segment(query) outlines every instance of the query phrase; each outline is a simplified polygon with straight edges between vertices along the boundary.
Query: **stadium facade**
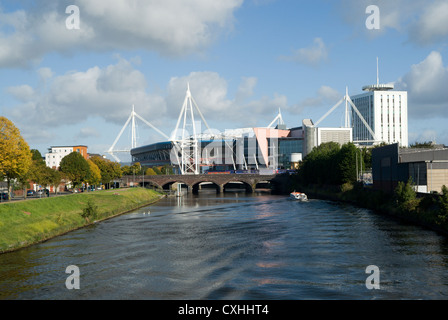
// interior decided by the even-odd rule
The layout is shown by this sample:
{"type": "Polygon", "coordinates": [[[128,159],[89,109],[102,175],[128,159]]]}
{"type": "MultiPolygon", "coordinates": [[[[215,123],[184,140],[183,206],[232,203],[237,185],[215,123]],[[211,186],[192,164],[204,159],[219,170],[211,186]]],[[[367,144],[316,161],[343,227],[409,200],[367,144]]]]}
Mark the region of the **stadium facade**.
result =
{"type": "MultiPolygon", "coordinates": [[[[199,173],[227,171],[232,170],[252,172],[269,172],[280,170],[294,169],[301,159],[303,143],[303,136],[302,127],[290,129],[283,125],[279,125],[274,128],[246,128],[227,130],[219,135],[202,135],[198,137],[199,146],[197,155],[201,169],[199,173]]],[[[166,166],[172,167],[176,173],[180,173],[179,164],[181,153],[174,141],[166,141],[131,149],[132,163],[139,162],[143,167],[166,166]]]]}

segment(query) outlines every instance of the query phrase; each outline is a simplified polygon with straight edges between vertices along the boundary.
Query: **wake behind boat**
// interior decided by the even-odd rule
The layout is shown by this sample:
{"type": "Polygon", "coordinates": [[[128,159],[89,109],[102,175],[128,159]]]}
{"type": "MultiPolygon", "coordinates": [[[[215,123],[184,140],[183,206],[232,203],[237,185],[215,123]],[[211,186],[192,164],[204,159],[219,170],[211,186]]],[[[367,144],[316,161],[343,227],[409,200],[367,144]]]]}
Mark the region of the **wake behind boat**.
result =
{"type": "Polygon", "coordinates": [[[290,198],[300,201],[308,201],[307,195],[305,193],[295,192],[295,191],[290,193],[290,198]]]}

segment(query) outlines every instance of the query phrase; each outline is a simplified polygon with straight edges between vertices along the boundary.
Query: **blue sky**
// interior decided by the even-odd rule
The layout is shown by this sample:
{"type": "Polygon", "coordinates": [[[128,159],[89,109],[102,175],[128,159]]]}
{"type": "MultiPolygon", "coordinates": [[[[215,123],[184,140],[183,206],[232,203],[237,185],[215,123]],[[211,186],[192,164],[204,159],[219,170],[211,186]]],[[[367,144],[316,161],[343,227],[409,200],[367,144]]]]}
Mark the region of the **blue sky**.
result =
{"type": "MultiPolygon", "coordinates": [[[[50,146],[80,144],[88,146],[90,152],[104,154],[112,144],[128,117],[134,104],[137,113],[168,135],[173,130],[184,99],[187,82],[210,127],[220,130],[235,128],[268,125],[280,109],[288,127],[300,126],[303,118],[310,118],[316,121],[342,97],[347,85],[350,95],[361,93],[362,86],[376,82],[376,57],[379,57],[380,83],[395,83],[396,89],[408,90],[409,126],[410,142],[434,140],[438,143],[448,144],[447,120],[448,116],[448,0],[397,0],[393,1],[335,0],[300,1],[294,0],[182,0],[144,1],[105,0],[23,1],[0,1],[0,113],[14,122],[31,147],[45,153],[50,146]],[[70,4],[79,7],[79,29],[68,30],[66,9],[70,4]],[[365,24],[370,15],[365,9],[371,4],[379,8],[379,29],[369,30],[365,24]]],[[[159,134],[138,122],[138,144],[142,145],[164,140],[159,134]]],[[[323,122],[321,126],[341,126],[342,107],[323,122]]],[[[118,144],[118,148],[130,145],[130,130],[126,130],[118,144]]]]}

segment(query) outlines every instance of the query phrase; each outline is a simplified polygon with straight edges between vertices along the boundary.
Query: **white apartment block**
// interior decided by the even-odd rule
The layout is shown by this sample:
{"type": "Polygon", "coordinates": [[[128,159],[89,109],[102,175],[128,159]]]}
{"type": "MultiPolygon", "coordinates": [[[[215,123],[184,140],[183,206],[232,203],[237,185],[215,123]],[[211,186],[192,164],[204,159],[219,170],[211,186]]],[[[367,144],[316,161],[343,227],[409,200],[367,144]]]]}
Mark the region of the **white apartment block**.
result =
{"type": "Polygon", "coordinates": [[[49,152],[45,154],[45,158],[46,166],[52,168],[59,168],[61,160],[67,155],[75,151],[81,153],[82,156],[87,159],[88,157],[87,151],[87,147],[85,146],[56,146],[58,147],[53,147],[49,148],[49,152]]]}
{"type": "Polygon", "coordinates": [[[378,143],[385,142],[388,144],[397,143],[403,147],[408,147],[408,122],[407,91],[393,91],[393,85],[378,85],[367,86],[362,89],[368,92],[350,97],[355,105],[375,134],[374,138],[356,113],[352,111],[353,141],[362,144],[372,144],[373,140],[378,143]]]}

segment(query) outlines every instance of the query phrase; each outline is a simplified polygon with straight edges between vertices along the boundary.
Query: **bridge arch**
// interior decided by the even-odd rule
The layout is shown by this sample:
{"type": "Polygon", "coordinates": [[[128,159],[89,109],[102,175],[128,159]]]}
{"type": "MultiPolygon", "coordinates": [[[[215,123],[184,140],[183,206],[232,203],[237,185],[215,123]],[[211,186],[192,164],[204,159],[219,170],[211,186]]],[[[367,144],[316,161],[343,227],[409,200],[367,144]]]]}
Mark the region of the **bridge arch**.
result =
{"type": "Polygon", "coordinates": [[[182,186],[186,186],[189,192],[191,187],[188,183],[184,182],[186,181],[176,180],[168,180],[170,181],[166,181],[161,185],[162,189],[166,190],[170,190],[173,188],[173,184],[177,190],[177,184],[181,184],[182,186]]]}
{"type": "Polygon", "coordinates": [[[252,193],[255,191],[255,187],[249,183],[245,181],[243,181],[236,179],[237,180],[232,180],[228,181],[223,184],[223,191],[230,189],[233,186],[235,189],[235,185],[241,185],[243,190],[244,188],[248,193],[252,193]]]}
{"type": "Polygon", "coordinates": [[[201,184],[206,184],[204,183],[210,184],[215,187],[215,188],[217,192],[221,192],[221,186],[217,183],[215,181],[211,181],[204,179],[206,180],[199,181],[192,184],[192,189],[193,193],[197,193],[201,188],[201,184]]]}
{"type": "Polygon", "coordinates": [[[265,180],[259,180],[261,181],[256,181],[255,184],[254,188],[257,189],[270,189],[272,188],[272,184],[271,181],[265,180]]]}
{"type": "Polygon", "coordinates": [[[139,185],[145,188],[151,187],[154,188],[158,189],[162,189],[162,186],[161,186],[157,183],[155,181],[149,180],[150,181],[146,180],[147,181],[143,181],[139,182],[139,185]]]}

